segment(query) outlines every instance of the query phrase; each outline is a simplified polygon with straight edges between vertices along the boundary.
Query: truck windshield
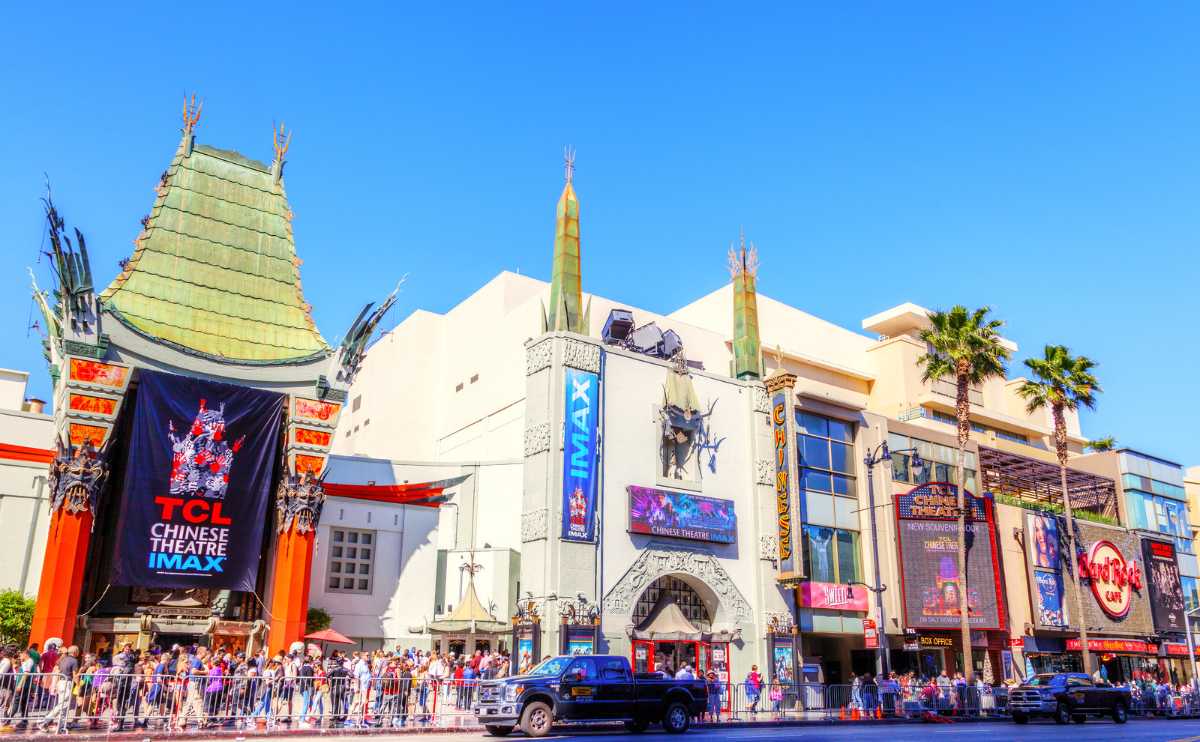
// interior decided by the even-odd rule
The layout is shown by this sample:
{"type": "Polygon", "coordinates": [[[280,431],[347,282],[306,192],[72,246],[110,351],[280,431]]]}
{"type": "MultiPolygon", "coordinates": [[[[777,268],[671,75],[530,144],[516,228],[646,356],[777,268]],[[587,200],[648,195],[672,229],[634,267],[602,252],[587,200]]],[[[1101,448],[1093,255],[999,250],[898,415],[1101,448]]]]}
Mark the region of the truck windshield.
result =
{"type": "Polygon", "coordinates": [[[556,657],[546,660],[533,668],[526,674],[529,676],[558,676],[562,674],[568,665],[574,658],[572,657],[556,657]]]}
{"type": "Polygon", "coordinates": [[[1052,685],[1055,678],[1059,676],[1055,674],[1038,674],[1030,679],[1027,684],[1031,686],[1047,686],[1052,685]]]}

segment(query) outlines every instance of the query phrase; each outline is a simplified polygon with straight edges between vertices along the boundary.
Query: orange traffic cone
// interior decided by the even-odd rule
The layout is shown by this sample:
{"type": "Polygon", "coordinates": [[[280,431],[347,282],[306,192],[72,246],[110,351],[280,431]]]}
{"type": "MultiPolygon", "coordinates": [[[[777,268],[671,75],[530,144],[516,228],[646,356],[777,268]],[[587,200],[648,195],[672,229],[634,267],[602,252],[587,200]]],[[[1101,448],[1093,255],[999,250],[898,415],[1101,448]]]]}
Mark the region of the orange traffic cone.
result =
{"type": "Polygon", "coordinates": [[[876,706],[875,711],[875,719],[882,719],[883,717],[882,710],[882,706],[876,706]]]}
{"type": "Polygon", "coordinates": [[[852,720],[857,721],[861,720],[861,714],[860,710],[855,706],[852,711],[852,720]]]}
{"type": "Polygon", "coordinates": [[[839,719],[841,721],[846,721],[847,717],[846,712],[846,707],[842,706],[840,710],[839,719]]]}

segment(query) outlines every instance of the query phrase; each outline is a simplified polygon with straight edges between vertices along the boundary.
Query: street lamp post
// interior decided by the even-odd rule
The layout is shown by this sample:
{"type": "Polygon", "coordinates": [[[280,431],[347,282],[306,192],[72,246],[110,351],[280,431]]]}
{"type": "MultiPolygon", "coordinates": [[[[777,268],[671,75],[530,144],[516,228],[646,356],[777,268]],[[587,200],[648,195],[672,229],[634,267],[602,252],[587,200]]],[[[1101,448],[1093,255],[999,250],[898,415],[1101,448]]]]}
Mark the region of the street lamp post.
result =
{"type": "MultiPolygon", "coordinates": [[[[886,439],[864,458],[868,481],[868,504],[873,554],[874,576],[874,586],[862,584],[875,595],[876,609],[879,624],[877,639],[881,676],[885,678],[890,675],[890,664],[887,643],[885,610],[882,594],[887,587],[882,584],[879,554],[879,543],[876,520],[876,511],[873,483],[873,474],[875,466],[884,461],[891,461],[893,452],[889,451],[886,439]]],[[[912,457],[910,465],[917,471],[924,469],[924,462],[915,448],[907,448],[893,453],[910,453],[912,457]]]]}
{"type": "Polygon", "coordinates": [[[1192,616],[1200,612],[1200,607],[1189,610],[1185,610],[1185,631],[1187,639],[1187,646],[1191,671],[1191,683],[1193,690],[1193,697],[1195,697],[1196,692],[1199,688],[1197,677],[1197,664],[1191,620],[1192,616]]]}

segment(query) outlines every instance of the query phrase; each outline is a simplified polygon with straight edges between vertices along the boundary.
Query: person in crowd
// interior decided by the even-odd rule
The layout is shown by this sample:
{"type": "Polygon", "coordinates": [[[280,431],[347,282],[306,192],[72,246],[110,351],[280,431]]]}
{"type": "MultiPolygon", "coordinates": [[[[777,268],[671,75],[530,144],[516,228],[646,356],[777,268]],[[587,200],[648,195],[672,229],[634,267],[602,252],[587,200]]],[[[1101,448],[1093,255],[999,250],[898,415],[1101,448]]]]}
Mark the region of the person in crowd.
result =
{"type": "Polygon", "coordinates": [[[75,678],[79,670],[79,647],[72,645],[67,651],[57,658],[52,678],[53,682],[52,696],[55,700],[55,704],[42,719],[38,726],[43,731],[47,731],[51,725],[55,726],[58,733],[66,733],[68,717],[73,699],[73,690],[75,678]]]}
{"type": "Polygon", "coordinates": [[[722,696],[723,686],[719,681],[715,671],[709,670],[705,677],[705,681],[707,693],[707,701],[706,710],[702,718],[711,722],[718,722],[720,719],[720,715],[722,704],[722,696]]]}
{"type": "Polygon", "coordinates": [[[745,690],[747,698],[748,712],[758,714],[758,704],[760,699],[763,682],[763,678],[759,672],[757,665],[753,665],[750,671],[745,678],[745,690]]]}

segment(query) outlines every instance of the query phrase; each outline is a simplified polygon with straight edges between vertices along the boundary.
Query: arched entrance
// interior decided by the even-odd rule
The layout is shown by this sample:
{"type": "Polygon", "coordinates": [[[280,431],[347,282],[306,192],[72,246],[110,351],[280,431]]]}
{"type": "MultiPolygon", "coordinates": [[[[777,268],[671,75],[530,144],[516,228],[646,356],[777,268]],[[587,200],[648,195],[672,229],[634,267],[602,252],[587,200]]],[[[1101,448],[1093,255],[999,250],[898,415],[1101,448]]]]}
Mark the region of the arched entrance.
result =
{"type": "Polygon", "coordinates": [[[635,672],[663,672],[673,676],[688,666],[699,677],[705,677],[711,670],[724,688],[722,708],[728,705],[730,676],[728,665],[730,636],[725,632],[712,631],[715,595],[707,598],[688,580],[679,575],[665,575],[654,580],[639,596],[633,608],[633,661],[635,672]]]}

